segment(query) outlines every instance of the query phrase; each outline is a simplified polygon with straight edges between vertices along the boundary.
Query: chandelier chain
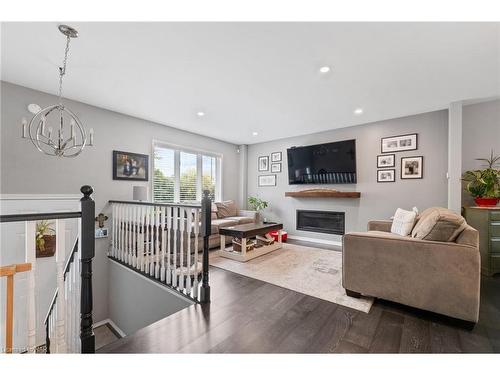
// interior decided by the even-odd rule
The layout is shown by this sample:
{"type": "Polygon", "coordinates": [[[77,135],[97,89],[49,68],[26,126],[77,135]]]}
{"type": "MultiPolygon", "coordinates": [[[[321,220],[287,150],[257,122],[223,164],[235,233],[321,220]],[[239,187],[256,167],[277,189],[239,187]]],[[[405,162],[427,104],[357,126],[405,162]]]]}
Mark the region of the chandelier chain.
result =
{"type": "Polygon", "coordinates": [[[68,56],[69,50],[70,41],[71,37],[67,36],[64,59],[63,62],[63,66],[59,68],[60,73],[59,80],[59,103],[62,107],[62,93],[63,77],[66,73],[66,69],[68,56]]]}

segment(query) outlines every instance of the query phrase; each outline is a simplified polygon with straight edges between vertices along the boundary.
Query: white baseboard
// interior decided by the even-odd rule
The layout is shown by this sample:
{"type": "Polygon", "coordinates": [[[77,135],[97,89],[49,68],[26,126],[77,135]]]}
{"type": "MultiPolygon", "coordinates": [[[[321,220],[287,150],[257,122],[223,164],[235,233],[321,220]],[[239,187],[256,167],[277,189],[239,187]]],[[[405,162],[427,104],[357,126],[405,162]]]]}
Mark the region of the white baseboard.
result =
{"type": "Polygon", "coordinates": [[[342,242],[341,241],[337,241],[321,239],[292,235],[288,235],[288,238],[298,240],[311,242],[316,243],[332,245],[341,247],[342,246],[342,242]]]}
{"type": "Polygon", "coordinates": [[[113,328],[122,338],[126,336],[126,335],[112,320],[108,318],[100,321],[96,323],[94,323],[94,328],[107,324],[111,325],[113,328]]]}

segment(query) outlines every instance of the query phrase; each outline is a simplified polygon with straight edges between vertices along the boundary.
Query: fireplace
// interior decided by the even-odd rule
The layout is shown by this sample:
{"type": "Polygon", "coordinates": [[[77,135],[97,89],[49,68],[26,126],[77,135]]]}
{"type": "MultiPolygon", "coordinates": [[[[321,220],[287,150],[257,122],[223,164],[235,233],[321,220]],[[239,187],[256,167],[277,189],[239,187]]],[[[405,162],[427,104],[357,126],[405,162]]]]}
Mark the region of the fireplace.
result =
{"type": "Polygon", "coordinates": [[[342,235],[345,233],[345,213],[343,212],[308,210],[296,210],[296,229],[298,230],[315,232],[342,235]]]}

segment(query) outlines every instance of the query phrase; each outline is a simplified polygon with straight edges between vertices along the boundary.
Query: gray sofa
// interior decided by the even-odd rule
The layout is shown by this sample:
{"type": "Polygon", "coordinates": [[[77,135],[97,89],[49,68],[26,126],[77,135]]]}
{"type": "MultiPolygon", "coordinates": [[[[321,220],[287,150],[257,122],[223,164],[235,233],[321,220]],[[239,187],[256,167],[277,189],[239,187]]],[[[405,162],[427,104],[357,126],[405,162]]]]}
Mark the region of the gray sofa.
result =
{"type": "Polygon", "coordinates": [[[349,296],[356,297],[363,295],[377,297],[474,323],[478,321],[480,297],[480,257],[478,245],[478,232],[464,222],[464,228],[453,242],[442,242],[419,239],[410,236],[406,237],[390,233],[392,221],[371,221],[368,225],[368,232],[348,232],[343,239],[343,286],[349,296]]]}

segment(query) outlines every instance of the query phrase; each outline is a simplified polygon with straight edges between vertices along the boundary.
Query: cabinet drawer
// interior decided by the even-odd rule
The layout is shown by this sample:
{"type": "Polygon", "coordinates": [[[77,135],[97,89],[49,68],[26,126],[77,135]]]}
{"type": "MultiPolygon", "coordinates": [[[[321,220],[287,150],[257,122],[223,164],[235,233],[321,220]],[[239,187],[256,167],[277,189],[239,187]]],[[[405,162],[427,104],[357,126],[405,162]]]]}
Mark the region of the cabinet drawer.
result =
{"type": "Polygon", "coordinates": [[[491,241],[491,253],[500,253],[500,238],[493,238],[489,241],[491,241]]]}
{"type": "Polygon", "coordinates": [[[500,221],[500,210],[493,210],[495,211],[490,211],[490,220],[493,221],[500,221]]]}
{"type": "Polygon", "coordinates": [[[490,225],[490,237],[495,237],[500,238],[500,221],[496,222],[491,222],[490,225]]]}

